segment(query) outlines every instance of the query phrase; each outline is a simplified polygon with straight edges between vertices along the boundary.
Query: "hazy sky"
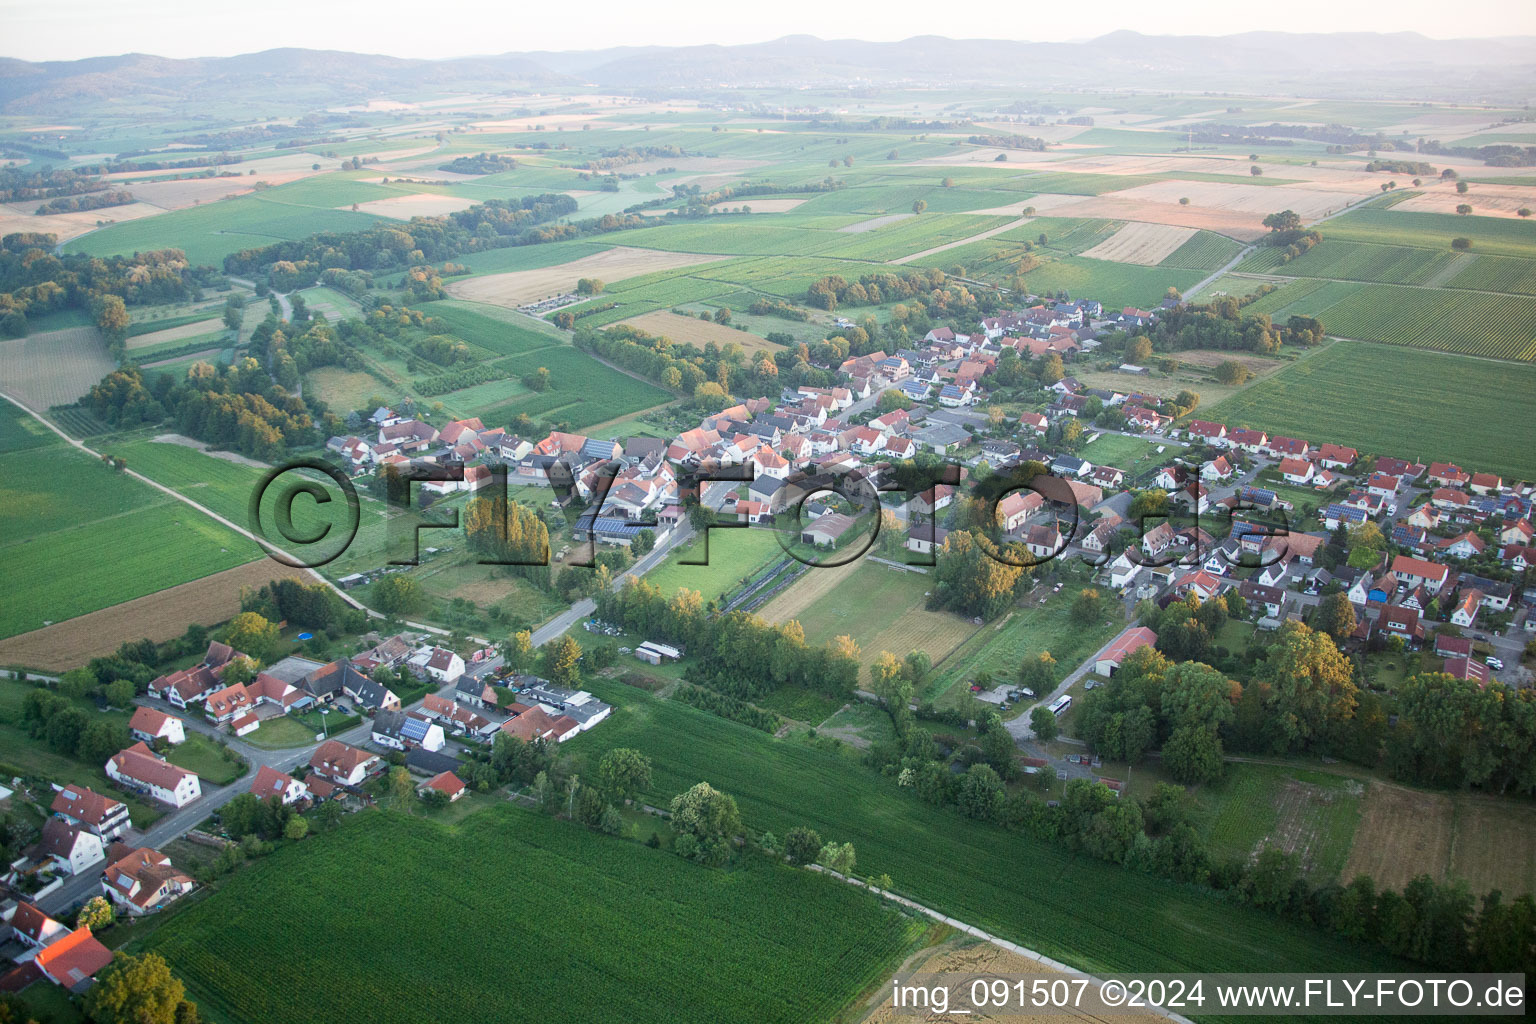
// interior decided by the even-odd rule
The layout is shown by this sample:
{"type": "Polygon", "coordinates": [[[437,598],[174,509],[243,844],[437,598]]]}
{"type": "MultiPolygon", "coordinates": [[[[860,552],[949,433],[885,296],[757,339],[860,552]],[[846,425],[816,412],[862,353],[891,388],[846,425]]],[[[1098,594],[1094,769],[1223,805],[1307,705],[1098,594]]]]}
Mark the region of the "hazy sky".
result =
{"type": "Polygon", "coordinates": [[[706,3],[696,0],[587,0],[564,4],[500,0],[465,0],[437,5],[396,0],[263,0],[255,5],[197,0],[0,0],[0,54],[35,61],[143,52],[173,57],[218,56],[291,46],[431,58],[542,49],[590,49],[629,44],[753,43],[796,32],[831,38],[894,40],[927,33],[962,38],[1069,40],[1090,38],[1121,27],[1154,34],[1212,35],[1255,30],[1320,31],[1418,31],[1430,37],[1536,35],[1536,4],[1528,0],[1472,0],[1455,4],[1453,17],[1443,0],[1401,0],[1388,4],[1358,0],[1287,0],[1283,5],[1236,0],[1079,0],[1071,3],[976,0],[954,5],[908,0],[778,0],[772,4],[706,3]]]}

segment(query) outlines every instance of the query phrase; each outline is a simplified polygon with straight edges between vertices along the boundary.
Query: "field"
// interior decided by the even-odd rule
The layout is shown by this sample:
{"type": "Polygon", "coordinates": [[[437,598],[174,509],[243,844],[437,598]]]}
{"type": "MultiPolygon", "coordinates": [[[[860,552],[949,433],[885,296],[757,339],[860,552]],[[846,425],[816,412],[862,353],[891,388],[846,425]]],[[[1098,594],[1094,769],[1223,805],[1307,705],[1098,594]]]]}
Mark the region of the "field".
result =
{"type": "Polygon", "coordinates": [[[1140,439],[1120,434],[1106,433],[1080,450],[1079,455],[1096,466],[1103,465],[1121,469],[1130,474],[1135,474],[1141,462],[1154,454],[1157,445],[1140,439]]]}
{"type": "Polygon", "coordinates": [[[925,695],[945,706],[964,707],[971,699],[967,683],[985,670],[999,681],[1014,679],[1024,659],[1048,650],[1056,661],[1059,675],[1065,675],[1102,647],[1123,628],[1118,607],[1113,605],[1110,619],[1090,628],[1073,621],[1069,611],[1078,591],[1066,585],[1061,592],[1047,596],[1043,593],[1029,595],[1025,606],[980,629],[943,664],[936,666],[925,695]]]}
{"type": "Polygon", "coordinates": [[[1421,873],[1440,881],[1463,878],[1474,895],[1500,888],[1507,899],[1526,892],[1536,893],[1536,824],[1530,807],[1518,802],[1483,795],[1424,792],[1379,782],[1372,784],[1363,803],[1363,814],[1344,872],[1345,882],[1361,873],[1371,875],[1379,886],[1400,887],[1421,873]]]}
{"type": "Polygon", "coordinates": [[[137,359],[163,349],[181,347],[185,343],[206,335],[216,336],[227,331],[220,319],[207,319],[132,336],[127,340],[125,347],[129,352],[138,353],[133,357],[137,359]]]}
{"type": "Polygon", "coordinates": [[[733,343],[749,353],[776,351],[781,347],[753,334],[733,327],[665,311],[655,311],[620,322],[655,335],[664,336],[675,342],[695,345],[701,349],[710,341],[722,348],[733,343]]]}
{"type": "Polygon", "coordinates": [[[755,1022],[792,1024],[829,1020],[845,1003],[896,966],[925,928],[867,894],[808,872],[761,863],[730,872],[699,868],[667,852],[595,834],[579,826],[500,804],[450,826],[381,811],[358,816],[335,834],[292,845],[252,866],[148,938],[147,948],[165,955],[204,1011],[225,1022],[415,1022],[424,1018],[527,1021],[530,1006],[559,1004],[559,1015],[584,1021],[755,1022]],[[490,971],[444,935],[474,935],[477,947],[537,958],[538,970],[490,971]],[[312,949],[369,949],[366,967],[350,956],[270,956],[272,948],[312,949]],[[482,912],[487,892],[516,893],[495,915],[482,912]]]}
{"type": "Polygon", "coordinates": [[[913,649],[923,649],[937,665],[976,631],[971,621],[948,612],[926,610],[925,594],[934,585],[931,574],[906,571],[863,559],[836,568],[815,568],[761,610],[765,618],[776,623],[793,617],[801,622],[808,643],[818,645],[840,635],[850,635],[861,647],[863,665],[868,666],[883,650],[902,658],[913,649]],[[804,605],[796,591],[803,587],[816,596],[804,605]],[[832,580],[830,589],[821,576],[832,580]]]}
{"type": "Polygon", "coordinates": [[[1536,477],[1536,452],[1507,428],[1510,423],[1529,417],[1536,389],[1536,367],[1340,340],[1207,410],[1203,416],[1231,427],[1245,426],[1308,439],[1314,443],[1330,442],[1421,461],[1444,460],[1517,479],[1536,477]],[[1476,405],[1467,404],[1467,395],[1479,396],[1476,405]],[[1323,421],[1315,414],[1318,409],[1329,410],[1323,421]]]}
{"type": "Polygon", "coordinates": [[[1450,252],[1450,242],[1457,237],[1466,237],[1472,241],[1472,252],[1519,256],[1536,256],[1536,242],[1529,224],[1502,218],[1404,211],[1397,207],[1386,209],[1372,207],[1353,211],[1326,222],[1325,246],[1336,239],[1397,245],[1408,245],[1450,252]]]}
{"type": "Polygon", "coordinates": [[[591,760],[610,747],[637,747],[653,759],[654,771],[648,802],[660,805],[701,778],[736,797],[747,825],[781,834],[799,824],[855,845],[860,874],[890,874],[894,890],[933,908],[1088,971],[1242,970],[1385,969],[1386,958],[1285,921],[1071,853],[1067,849],[966,819],[955,812],[929,806],[888,779],[860,766],[847,754],[793,740],[777,740],[757,731],[622,685],[590,680],[587,687],[617,708],[609,721],[565,745],[575,755],[591,760]]]}
{"type": "Polygon", "coordinates": [[[1519,209],[1536,207],[1536,189],[1526,185],[1506,184],[1473,184],[1466,194],[1458,193],[1450,182],[1428,187],[1392,207],[1403,212],[1424,212],[1455,215],[1460,204],[1472,206],[1475,215],[1510,218],[1517,217],[1519,209]]]}
{"type": "Polygon", "coordinates": [[[573,291],[579,278],[597,278],[609,284],[658,271],[712,262],[720,257],[677,252],[664,252],[620,246],[555,266],[490,275],[452,282],[447,289],[455,297],[507,307],[515,307],[550,296],[573,291]]]}
{"type": "Polygon", "coordinates": [[[696,538],[672,552],[665,561],[646,574],[645,580],[661,589],[661,593],[669,595],[682,588],[698,591],[706,603],[732,591],[759,569],[788,557],[780,545],[777,535],[772,530],[755,528],[741,529],[711,529],[708,534],[708,565],[684,563],[688,560],[703,561],[705,556],[704,538],[696,538]]]}
{"type": "Polygon", "coordinates": [[[0,341],[0,389],[35,411],[42,412],[53,406],[73,403],[115,367],[94,326],[83,326],[0,341]]]}
{"type": "Polygon", "coordinates": [[[1390,285],[1364,285],[1326,304],[1313,297],[1299,306],[1323,320],[1326,330],[1333,335],[1405,346],[1528,362],[1536,360],[1536,297],[1472,293],[1454,290],[1398,287],[1390,285]]]}
{"type": "Polygon", "coordinates": [[[362,212],[405,221],[417,216],[430,217],[441,216],[469,208],[476,203],[473,199],[424,193],[418,193],[371,200],[358,204],[357,209],[362,212]]]}
{"type": "Polygon", "coordinates": [[[1303,869],[1318,884],[1340,879],[1360,817],[1363,786],[1354,780],[1334,775],[1244,764],[1229,766],[1226,778],[1216,784],[1199,788],[1196,798],[1203,804],[1216,804],[1209,832],[1210,852],[1215,859],[1254,858],[1264,847],[1276,847],[1296,855],[1303,869]]]}
{"type": "Polygon", "coordinates": [[[1235,268],[1237,272],[1263,273],[1306,278],[1321,278],[1396,284],[1427,284],[1440,275],[1448,275],[1455,270],[1457,261],[1470,259],[1447,250],[1439,251],[1416,247],[1328,240],[1289,262],[1279,262],[1284,251],[1270,247],[1258,249],[1235,268]]]}
{"type": "Polygon", "coordinates": [[[1081,254],[1090,258],[1149,266],[1158,265],[1168,259],[1196,234],[1196,229],[1156,224],[1132,223],[1125,226],[1109,239],[1081,254]]]}

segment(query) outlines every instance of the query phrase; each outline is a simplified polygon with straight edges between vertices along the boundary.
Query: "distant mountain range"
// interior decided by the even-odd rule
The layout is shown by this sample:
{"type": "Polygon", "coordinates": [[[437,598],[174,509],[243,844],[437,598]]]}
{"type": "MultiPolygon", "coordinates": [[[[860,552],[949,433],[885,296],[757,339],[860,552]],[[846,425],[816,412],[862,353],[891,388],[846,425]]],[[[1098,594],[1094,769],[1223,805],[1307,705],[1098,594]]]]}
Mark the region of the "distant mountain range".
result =
{"type": "Polygon", "coordinates": [[[444,92],[543,89],[583,86],[651,95],[739,88],[890,88],[894,87],[1158,89],[1524,103],[1536,89],[1536,36],[1435,40],[1416,34],[1254,32],[1219,37],[1157,36],[1119,30],[1084,43],[1045,43],[927,36],[885,43],[789,36],[761,44],[627,47],[588,51],[515,53],[441,60],[422,60],[332,51],[281,49],[224,58],[174,59],[138,54],[60,62],[34,62],[0,58],[0,108],[12,113],[49,114],[84,109],[139,109],[225,102],[240,106],[331,105],[384,98],[407,100],[444,92]]]}

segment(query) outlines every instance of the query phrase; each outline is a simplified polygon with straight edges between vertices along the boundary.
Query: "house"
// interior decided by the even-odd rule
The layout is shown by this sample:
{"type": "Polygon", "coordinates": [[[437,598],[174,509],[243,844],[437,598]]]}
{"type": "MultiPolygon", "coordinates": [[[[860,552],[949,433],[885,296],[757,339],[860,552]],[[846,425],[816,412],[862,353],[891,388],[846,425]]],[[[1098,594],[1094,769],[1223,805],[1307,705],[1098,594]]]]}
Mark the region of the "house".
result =
{"type": "Polygon", "coordinates": [[[1200,472],[1201,479],[1211,482],[1225,481],[1234,475],[1234,470],[1225,456],[1223,455],[1210,462],[1203,465],[1200,472]]]}
{"type": "Polygon", "coordinates": [[[1019,415],[1019,426],[1032,430],[1038,434],[1043,434],[1049,429],[1049,419],[1044,414],[1035,412],[1024,412],[1019,415]]]}
{"type": "Polygon", "coordinates": [[[35,859],[48,861],[62,874],[73,876],[79,874],[103,858],[103,847],[100,837],[83,827],[70,823],[59,817],[50,817],[43,826],[39,840],[29,852],[35,859]]]}
{"type": "Polygon", "coordinates": [[[362,708],[371,713],[378,710],[397,710],[400,706],[398,696],[386,687],[365,674],[346,659],[338,659],[315,670],[303,678],[301,689],[318,703],[330,704],[343,695],[352,699],[362,708]]]}
{"type": "Polygon", "coordinates": [[[1087,475],[1093,468],[1092,464],[1078,457],[1069,455],[1060,455],[1051,464],[1051,471],[1056,475],[1064,477],[1078,477],[1087,475]]]}
{"type": "Polygon", "coordinates": [[[336,740],[327,740],[316,749],[308,761],[309,767],[322,778],[339,785],[353,787],[360,785],[368,775],[382,767],[383,762],[378,756],[336,740]]]}
{"type": "Polygon", "coordinates": [[[445,793],[450,803],[459,799],[467,792],[466,784],[451,771],[445,771],[430,779],[419,787],[418,792],[424,793],[429,790],[433,790],[445,793]]]}
{"type": "Polygon", "coordinates": [[[905,546],[908,550],[923,554],[928,554],[944,546],[948,531],[929,523],[923,523],[912,526],[907,532],[905,546]]]}
{"type": "Polygon", "coordinates": [[[1335,469],[1345,468],[1354,463],[1358,457],[1358,452],[1353,448],[1328,443],[1324,443],[1317,450],[1315,455],[1319,464],[1326,468],[1335,469]]]}
{"type": "Polygon", "coordinates": [[[251,794],[264,801],[277,796],[286,806],[309,799],[310,793],[304,782],[267,765],[261,765],[250,788],[251,794]]]}
{"type": "Polygon", "coordinates": [[[417,675],[424,675],[441,683],[454,683],[463,675],[466,665],[460,656],[448,649],[434,646],[418,650],[407,662],[417,675]]]}
{"type": "Polygon", "coordinates": [[[130,824],[130,817],[127,805],[82,786],[71,784],[58,791],[49,810],[67,822],[87,829],[104,842],[109,842],[127,830],[130,824]]]}
{"type": "Polygon", "coordinates": [[[1496,493],[1502,489],[1502,479],[1498,475],[1487,473],[1476,473],[1471,476],[1468,486],[1472,493],[1484,496],[1496,493]]]}
{"type": "Polygon", "coordinates": [[[206,718],[215,725],[228,724],[254,710],[255,702],[248,692],[244,684],[237,683],[217,691],[207,696],[204,703],[206,718]]]}
{"type": "Polygon", "coordinates": [[[1192,420],[1185,427],[1186,436],[1191,439],[1197,439],[1216,446],[1225,446],[1227,442],[1227,428],[1222,424],[1208,421],[1192,420]]]}
{"type": "Polygon", "coordinates": [[[1306,484],[1312,480],[1315,468],[1313,463],[1303,458],[1285,457],[1279,464],[1279,471],[1284,479],[1289,483],[1297,485],[1306,484]]]}
{"type": "Polygon", "coordinates": [[[835,547],[838,541],[855,526],[855,519],[842,513],[829,513],[820,517],[810,525],[802,529],[800,539],[804,543],[820,547],[835,547]]]}
{"type": "Polygon", "coordinates": [[[1162,467],[1154,478],[1154,485],[1161,489],[1171,492],[1183,487],[1188,477],[1188,471],[1182,466],[1174,465],[1162,467]]]}
{"type": "Polygon", "coordinates": [[[445,747],[446,739],[442,727],[429,718],[397,711],[380,711],[375,715],[371,729],[371,737],[374,743],[387,748],[400,751],[418,747],[435,753],[445,747]]]}
{"type": "Polygon", "coordinates": [[[953,501],[954,487],[944,484],[937,484],[919,493],[912,498],[910,504],[911,511],[925,515],[932,515],[936,512],[951,505],[953,501]]]}
{"type": "Polygon", "coordinates": [[[1062,534],[1055,523],[1050,525],[1036,525],[1029,528],[1024,537],[1025,546],[1036,559],[1046,560],[1054,557],[1064,549],[1065,545],[1062,534]]]}
{"type": "Polygon", "coordinates": [[[482,680],[468,676],[461,676],[456,683],[454,694],[454,700],[480,708],[490,707],[496,705],[496,695],[493,687],[482,680]]]}
{"type": "Polygon", "coordinates": [[[134,738],[151,744],[162,738],[172,745],[177,745],[185,741],[185,733],[181,719],[146,706],[140,706],[129,720],[129,731],[134,738]]]}
{"type": "Polygon", "coordinates": [[[1123,552],[1112,561],[1107,568],[1108,577],[1111,585],[1117,589],[1125,588],[1139,574],[1143,566],[1132,560],[1128,552],[1123,552]]]}
{"type": "Polygon", "coordinates": [[[1423,629],[1418,612],[1401,606],[1384,606],[1377,621],[1378,628],[1388,633],[1399,636],[1410,641],[1422,639],[1423,629]]]}
{"type": "Polygon", "coordinates": [[[1029,516],[1044,505],[1045,499],[1038,491],[1012,491],[997,503],[996,514],[998,525],[1005,532],[1011,532],[1022,526],[1029,516]]]}
{"type": "Polygon", "coordinates": [[[1470,588],[1458,595],[1457,605],[1451,612],[1450,621],[1455,625],[1465,628],[1471,628],[1474,624],[1482,605],[1483,595],[1481,591],[1475,588],[1470,588]]]}
{"type": "Polygon", "coordinates": [[[41,950],[33,961],[39,971],[51,981],[70,991],[79,992],[89,986],[95,974],[112,962],[114,954],[93,937],[89,928],[82,926],[41,950]]]}
{"type": "Polygon", "coordinates": [[[46,914],[34,905],[24,900],[19,900],[9,922],[16,938],[24,945],[32,949],[42,949],[71,933],[69,928],[46,914]]]}
{"type": "Polygon", "coordinates": [[[131,849],[121,843],[113,845],[111,863],[102,876],[102,890],[114,904],[132,916],[140,916],[160,910],[170,903],[193,890],[195,883],[190,877],[175,869],[169,857],[157,850],[145,847],[131,849]]]}
{"type": "Polygon", "coordinates": [[[1456,537],[1440,541],[1437,546],[1440,552],[1448,556],[1461,559],[1470,558],[1485,551],[1486,543],[1475,532],[1467,531],[1456,537]]]}
{"type": "Polygon", "coordinates": [[[1391,571],[1398,581],[1411,588],[1423,585],[1430,594],[1438,594],[1448,578],[1449,570],[1445,566],[1399,554],[1394,559],[1391,566],[1391,571]]]}
{"type": "Polygon", "coordinates": [[[155,754],[141,741],[115,755],[104,766],[105,773],[115,782],[127,788],[178,808],[186,806],[201,796],[200,780],[197,774],[167,763],[155,754]]]}
{"type": "Polygon", "coordinates": [[[1364,523],[1368,517],[1364,510],[1350,506],[1335,503],[1328,506],[1324,509],[1320,516],[1326,528],[1331,531],[1337,528],[1340,523],[1350,527],[1364,523]]]}
{"type": "Polygon", "coordinates": [[[1371,475],[1367,481],[1367,491],[1385,501],[1390,501],[1395,497],[1400,487],[1400,478],[1391,475],[1377,473],[1371,475]]]}
{"type": "Polygon", "coordinates": [[[148,696],[163,699],[173,706],[184,709],[220,688],[219,676],[207,666],[201,664],[191,668],[180,670],[157,678],[148,685],[148,696]]]}
{"type": "Polygon", "coordinates": [[[1173,544],[1175,531],[1169,522],[1163,521],[1144,534],[1141,541],[1141,549],[1148,557],[1155,557],[1161,554],[1173,544]]]}
{"type": "Polygon", "coordinates": [[[1471,474],[1452,464],[1436,462],[1432,462],[1428,470],[1426,478],[1428,483],[1446,487],[1459,488],[1469,483],[1471,479],[1471,474]]]}
{"type": "Polygon", "coordinates": [[[1182,596],[1193,594],[1202,602],[1207,601],[1221,589],[1221,580],[1202,569],[1186,573],[1177,580],[1174,585],[1175,592],[1182,596]]]}
{"type": "Polygon", "coordinates": [[[1146,627],[1136,626],[1126,629],[1099,652],[1094,661],[1094,673],[1104,676],[1111,676],[1120,666],[1126,656],[1141,648],[1155,645],[1157,638],[1156,632],[1146,627]]]}
{"type": "Polygon", "coordinates": [[[1247,430],[1237,430],[1229,433],[1228,438],[1231,445],[1252,454],[1268,454],[1268,437],[1263,431],[1247,430]]]}
{"type": "Polygon", "coordinates": [[[1278,436],[1270,439],[1267,446],[1268,452],[1274,457],[1283,459],[1288,458],[1304,459],[1310,450],[1308,442],[1300,439],[1278,436]]]}
{"type": "Polygon", "coordinates": [[[1081,545],[1084,549],[1097,552],[1102,552],[1108,549],[1111,541],[1123,523],[1119,516],[1110,513],[1095,525],[1083,538],[1081,545]]]}
{"type": "Polygon", "coordinates": [[[1102,488],[1119,488],[1123,483],[1125,475],[1124,471],[1110,466],[1099,465],[1094,467],[1088,478],[1093,484],[1102,488]]]}
{"type": "Polygon", "coordinates": [[[606,718],[613,708],[585,691],[573,691],[534,676],[520,676],[516,679],[522,686],[521,698],[530,702],[534,702],[552,716],[560,716],[554,719],[558,727],[561,719],[567,719],[584,731],[606,718]]]}
{"type": "Polygon", "coordinates": [[[1268,618],[1277,619],[1281,617],[1286,603],[1286,592],[1278,587],[1261,584],[1250,580],[1239,584],[1238,593],[1247,600],[1250,608],[1260,608],[1268,618]]]}

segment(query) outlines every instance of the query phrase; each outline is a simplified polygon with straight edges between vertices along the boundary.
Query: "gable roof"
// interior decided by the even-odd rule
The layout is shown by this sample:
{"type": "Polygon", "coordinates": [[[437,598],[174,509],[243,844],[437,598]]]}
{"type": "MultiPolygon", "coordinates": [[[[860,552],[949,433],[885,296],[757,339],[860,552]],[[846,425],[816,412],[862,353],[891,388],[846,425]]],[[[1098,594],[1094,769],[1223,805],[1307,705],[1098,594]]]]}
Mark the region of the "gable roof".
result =
{"type": "Polygon", "coordinates": [[[50,807],[51,811],[58,814],[65,814],[89,825],[99,826],[110,816],[118,812],[123,806],[120,802],[81,786],[72,784],[67,786],[56,795],[50,807]]]}
{"type": "Polygon", "coordinates": [[[285,795],[289,787],[297,781],[293,777],[267,765],[261,765],[249,791],[262,801],[273,796],[281,797],[285,795]]]}
{"type": "Polygon", "coordinates": [[[130,779],[173,791],[187,777],[197,778],[196,773],[178,767],[158,758],[141,740],[110,758],[120,774],[130,779]]]}
{"type": "Polygon", "coordinates": [[[81,927],[42,950],[35,959],[36,964],[46,975],[65,987],[73,989],[86,981],[113,961],[113,953],[92,937],[89,927],[81,927]]]}

